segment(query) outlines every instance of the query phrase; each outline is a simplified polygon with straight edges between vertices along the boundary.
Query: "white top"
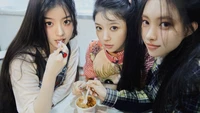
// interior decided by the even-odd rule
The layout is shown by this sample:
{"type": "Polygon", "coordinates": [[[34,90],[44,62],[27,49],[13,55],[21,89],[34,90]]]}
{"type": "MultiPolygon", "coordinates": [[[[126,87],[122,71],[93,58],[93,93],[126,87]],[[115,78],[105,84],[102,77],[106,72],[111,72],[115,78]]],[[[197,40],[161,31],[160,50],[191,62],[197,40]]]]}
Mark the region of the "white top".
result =
{"type": "MultiPolygon", "coordinates": [[[[37,64],[24,61],[24,59],[15,58],[11,63],[10,65],[10,69],[11,81],[16,102],[18,112],[21,113],[34,113],[34,108],[33,104],[39,93],[40,89],[38,86],[39,84],[39,79],[37,75],[36,74],[36,65],[37,64]]],[[[72,85],[75,79],[77,70],[79,54],[79,50],[77,43],[75,39],[74,39],[70,41],[71,51],[71,55],[69,61],[68,68],[65,80],[63,84],[64,85],[62,85],[56,89],[53,95],[52,102],[55,105],[61,101],[68,95],[70,94],[72,87],[72,85]]],[[[26,55],[26,57],[25,59],[29,61],[33,61],[33,57],[29,56],[31,55],[26,55]]]]}

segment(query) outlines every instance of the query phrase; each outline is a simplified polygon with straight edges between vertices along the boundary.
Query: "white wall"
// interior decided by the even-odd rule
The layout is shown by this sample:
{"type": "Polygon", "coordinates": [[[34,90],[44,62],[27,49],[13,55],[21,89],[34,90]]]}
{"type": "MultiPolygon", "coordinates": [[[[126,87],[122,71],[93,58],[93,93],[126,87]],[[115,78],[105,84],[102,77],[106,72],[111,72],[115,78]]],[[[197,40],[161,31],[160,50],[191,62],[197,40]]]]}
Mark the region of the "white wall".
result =
{"type": "Polygon", "coordinates": [[[0,15],[0,44],[1,50],[6,50],[8,46],[14,37],[18,30],[21,24],[23,17],[24,16],[16,16],[4,15],[0,15]]]}
{"type": "Polygon", "coordinates": [[[92,41],[90,40],[97,39],[95,27],[94,23],[92,19],[78,19],[78,34],[77,38],[80,49],[80,61],[79,65],[82,66],[84,65],[85,61],[85,56],[87,48],[88,48],[89,42],[90,42],[92,41]]]}
{"type": "MultiPolygon", "coordinates": [[[[15,36],[20,26],[24,16],[23,17],[23,13],[21,14],[7,14],[4,12],[3,14],[0,10],[0,44],[1,50],[6,50],[8,46],[12,40],[15,36]]],[[[80,18],[82,17],[78,18],[78,36],[75,38],[77,38],[80,49],[80,61],[79,66],[83,66],[85,62],[85,58],[86,50],[90,41],[97,38],[95,32],[95,28],[93,20],[88,18],[80,18]]]]}

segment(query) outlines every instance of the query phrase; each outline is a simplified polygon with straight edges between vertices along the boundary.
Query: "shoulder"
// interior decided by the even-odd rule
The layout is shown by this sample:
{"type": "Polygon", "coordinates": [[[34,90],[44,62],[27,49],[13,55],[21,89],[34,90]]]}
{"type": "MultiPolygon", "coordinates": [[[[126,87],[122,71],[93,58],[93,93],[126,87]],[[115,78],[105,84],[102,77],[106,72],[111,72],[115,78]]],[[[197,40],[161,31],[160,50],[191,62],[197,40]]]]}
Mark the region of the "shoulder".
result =
{"type": "MultiPolygon", "coordinates": [[[[12,62],[15,61],[22,61],[33,62],[35,58],[36,50],[36,48],[32,47],[30,48],[28,48],[23,51],[22,50],[19,54],[15,55],[15,56],[12,61],[12,62]]],[[[42,50],[40,49],[38,49],[41,54],[42,52],[42,50]]]]}
{"type": "Polygon", "coordinates": [[[10,63],[9,67],[9,71],[11,75],[11,76],[15,76],[15,78],[21,78],[22,73],[23,74],[32,73],[36,73],[36,67],[37,67],[35,63],[34,57],[32,55],[28,54],[21,54],[15,57],[14,58],[10,63]]]}
{"type": "MultiPolygon", "coordinates": [[[[22,65],[29,63],[27,64],[31,64],[35,63],[36,52],[36,48],[32,47],[30,47],[28,48],[23,51],[22,51],[16,55],[14,57],[10,63],[12,65],[13,64],[17,65],[21,65],[24,66],[22,65]]],[[[37,49],[40,53],[44,54],[42,50],[41,49],[37,49]]]]}
{"type": "Polygon", "coordinates": [[[92,40],[89,44],[90,46],[99,45],[97,46],[102,46],[99,40],[92,40]]]}
{"type": "Polygon", "coordinates": [[[187,92],[185,93],[192,92],[199,92],[200,94],[200,58],[194,58],[194,59],[190,61],[183,67],[182,72],[183,75],[179,75],[184,77],[182,83],[185,84],[186,87],[184,87],[188,90],[184,90],[187,92]]]}
{"type": "Polygon", "coordinates": [[[99,40],[93,40],[89,43],[89,47],[88,48],[90,52],[91,53],[96,55],[101,49],[102,51],[102,46],[99,40]]]}
{"type": "Polygon", "coordinates": [[[35,59],[36,49],[30,48],[32,49],[28,49],[20,54],[16,55],[13,59],[10,64],[13,65],[23,65],[29,63],[34,63],[35,59]]]}

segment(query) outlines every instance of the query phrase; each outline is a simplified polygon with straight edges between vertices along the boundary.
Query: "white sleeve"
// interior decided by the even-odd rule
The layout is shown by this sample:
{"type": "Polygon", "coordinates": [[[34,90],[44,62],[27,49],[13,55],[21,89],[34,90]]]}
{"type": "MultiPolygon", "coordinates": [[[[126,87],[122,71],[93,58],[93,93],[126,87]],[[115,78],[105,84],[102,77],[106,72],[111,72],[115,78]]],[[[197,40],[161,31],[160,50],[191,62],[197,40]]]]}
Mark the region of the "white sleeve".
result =
{"type": "MultiPolygon", "coordinates": [[[[10,75],[12,87],[15,98],[16,103],[18,112],[21,113],[34,113],[34,107],[33,105],[34,101],[38,95],[40,90],[39,86],[38,88],[39,82],[39,80],[37,75],[36,74],[36,66],[32,63],[25,61],[21,59],[16,58],[11,62],[9,71],[11,76],[10,75]]],[[[32,59],[31,57],[27,55],[28,59],[31,58],[32,59]]]]}

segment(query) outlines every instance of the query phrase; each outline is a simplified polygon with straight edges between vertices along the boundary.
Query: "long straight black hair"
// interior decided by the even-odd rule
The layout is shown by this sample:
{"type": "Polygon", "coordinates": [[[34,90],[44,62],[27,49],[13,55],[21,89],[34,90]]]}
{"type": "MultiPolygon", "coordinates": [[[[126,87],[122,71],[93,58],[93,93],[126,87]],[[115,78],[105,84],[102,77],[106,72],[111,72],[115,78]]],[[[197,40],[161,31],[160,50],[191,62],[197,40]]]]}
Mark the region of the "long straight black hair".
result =
{"type": "Polygon", "coordinates": [[[9,66],[13,59],[18,56],[24,54],[28,54],[34,57],[35,60],[31,63],[36,63],[37,67],[36,71],[37,75],[40,80],[43,78],[43,74],[45,69],[44,57],[42,53],[38,52],[34,53],[28,51],[31,51],[29,49],[33,48],[37,51],[38,48],[44,51],[46,56],[45,55],[46,59],[49,56],[50,52],[49,44],[46,33],[45,32],[45,27],[44,16],[47,12],[48,11],[58,5],[63,7],[63,9],[68,11],[72,19],[72,21],[74,28],[73,33],[71,39],[75,37],[77,34],[77,25],[76,14],[75,5],[73,0],[30,0],[25,14],[24,19],[19,30],[17,34],[9,46],[7,50],[7,52],[3,61],[0,77],[0,113],[17,113],[15,100],[14,97],[12,89],[11,81],[10,79],[9,66]]]}
{"type": "Polygon", "coordinates": [[[131,91],[136,89],[139,90],[143,87],[141,83],[143,82],[142,77],[142,71],[143,73],[145,68],[144,66],[145,60],[145,56],[146,50],[144,45],[141,39],[140,39],[138,35],[139,35],[137,27],[137,21],[138,9],[140,5],[140,0],[132,0],[131,3],[131,7],[129,10],[127,21],[127,37],[125,41],[124,55],[124,59],[122,69],[121,76],[120,80],[118,84],[118,90],[126,90],[131,91]]]}
{"type": "MultiPolygon", "coordinates": [[[[200,27],[198,27],[195,31],[190,23],[195,22],[199,25],[200,25],[200,0],[164,0],[166,1],[160,0],[160,2],[165,2],[167,3],[169,8],[168,7],[169,14],[172,13],[170,9],[170,7],[175,7],[178,11],[180,17],[186,31],[187,32],[193,31],[191,32],[193,33],[189,36],[184,38],[184,39],[178,47],[174,50],[169,53],[163,60],[160,66],[159,67],[158,78],[160,82],[161,80],[161,85],[158,92],[154,103],[153,110],[154,113],[157,113],[172,112],[176,106],[178,102],[180,106],[181,105],[185,104],[181,102],[180,98],[182,97],[183,92],[186,92],[186,89],[192,90],[192,88],[196,88],[198,92],[195,93],[190,95],[199,95],[200,91],[200,74],[195,77],[190,75],[193,75],[192,68],[194,64],[198,65],[200,65],[193,62],[197,60],[200,58],[200,27]],[[167,107],[171,107],[170,111],[165,111],[167,107]]],[[[141,34],[142,14],[145,6],[147,1],[149,0],[142,0],[141,5],[139,12],[138,19],[139,23],[137,28],[138,28],[140,36],[139,35],[140,39],[142,39],[141,34]]],[[[185,113],[184,109],[182,109],[185,113]]]]}
{"type": "Polygon", "coordinates": [[[132,0],[131,4],[129,1],[130,0],[96,0],[94,7],[93,16],[93,20],[95,20],[95,18],[96,14],[100,12],[104,14],[103,15],[107,20],[111,20],[106,15],[107,13],[112,14],[117,18],[124,20],[126,22],[127,30],[127,34],[125,42],[124,56],[122,69],[121,73],[121,77],[118,84],[117,89],[118,90],[126,89],[127,90],[133,89],[132,85],[133,86],[135,87],[135,86],[139,87],[140,82],[138,82],[139,76],[140,78],[139,74],[135,75],[135,76],[130,74],[133,73],[140,73],[139,69],[141,69],[138,67],[141,67],[139,62],[140,62],[144,61],[139,59],[143,58],[145,57],[139,56],[143,54],[139,53],[144,51],[135,52],[133,51],[138,49],[140,45],[139,43],[140,43],[138,38],[136,35],[136,29],[132,27],[135,26],[135,17],[137,0],[132,0]],[[133,64],[130,64],[130,59],[133,64]],[[130,49],[131,51],[131,52],[129,51],[130,49]],[[134,76],[134,78],[131,77],[134,76]],[[132,44],[127,44],[130,43],[132,44]]]}

